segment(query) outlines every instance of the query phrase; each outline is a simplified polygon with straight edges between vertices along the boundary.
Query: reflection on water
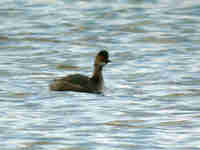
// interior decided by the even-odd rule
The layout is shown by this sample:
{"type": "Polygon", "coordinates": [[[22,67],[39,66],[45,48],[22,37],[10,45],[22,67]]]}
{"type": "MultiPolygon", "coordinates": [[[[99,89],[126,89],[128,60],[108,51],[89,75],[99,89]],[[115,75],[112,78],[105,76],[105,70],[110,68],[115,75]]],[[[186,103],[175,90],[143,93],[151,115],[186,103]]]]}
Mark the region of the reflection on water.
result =
{"type": "Polygon", "coordinates": [[[1,0],[0,5],[0,48],[1,52],[0,59],[0,112],[1,116],[0,123],[0,148],[5,150],[38,149],[58,150],[109,149],[135,149],[140,150],[159,149],[187,150],[199,149],[200,125],[199,118],[200,75],[199,67],[200,53],[199,49],[200,21],[199,17],[200,2],[193,0],[117,0],[45,0],[15,1],[1,0]],[[105,67],[104,74],[106,88],[103,95],[69,92],[55,92],[49,91],[48,86],[55,77],[63,76],[67,74],[80,73],[90,76],[92,72],[94,58],[97,52],[105,47],[110,53],[112,63],[105,67]]]}

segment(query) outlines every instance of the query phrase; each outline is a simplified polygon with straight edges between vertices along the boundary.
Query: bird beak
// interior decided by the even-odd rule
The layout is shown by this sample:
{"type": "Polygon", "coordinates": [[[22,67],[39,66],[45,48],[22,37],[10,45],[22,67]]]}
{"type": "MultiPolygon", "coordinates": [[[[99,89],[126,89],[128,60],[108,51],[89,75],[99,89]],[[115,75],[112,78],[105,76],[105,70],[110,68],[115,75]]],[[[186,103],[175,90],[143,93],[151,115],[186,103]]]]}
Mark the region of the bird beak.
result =
{"type": "Polygon", "coordinates": [[[110,63],[111,61],[112,60],[107,60],[106,64],[107,63],[110,63]]]}

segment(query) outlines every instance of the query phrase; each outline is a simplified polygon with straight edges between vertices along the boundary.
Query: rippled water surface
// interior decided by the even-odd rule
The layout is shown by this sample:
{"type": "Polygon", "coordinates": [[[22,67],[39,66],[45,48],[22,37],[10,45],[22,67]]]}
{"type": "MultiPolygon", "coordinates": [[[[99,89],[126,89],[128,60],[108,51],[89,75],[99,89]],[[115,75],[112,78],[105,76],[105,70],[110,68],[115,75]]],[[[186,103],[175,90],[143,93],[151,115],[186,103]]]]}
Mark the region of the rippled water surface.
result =
{"type": "Polygon", "coordinates": [[[196,0],[26,0],[0,0],[0,7],[0,116],[0,149],[5,150],[115,150],[194,150],[200,149],[200,19],[200,2],[196,0]],[[54,92],[49,90],[48,86],[54,78],[74,73],[81,73],[90,76],[93,69],[93,61],[96,54],[101,48],[109,51],[112,62],[104,68],[105,89],[104,94],[98,95],[94,94],[69,92],[54,92]]]}

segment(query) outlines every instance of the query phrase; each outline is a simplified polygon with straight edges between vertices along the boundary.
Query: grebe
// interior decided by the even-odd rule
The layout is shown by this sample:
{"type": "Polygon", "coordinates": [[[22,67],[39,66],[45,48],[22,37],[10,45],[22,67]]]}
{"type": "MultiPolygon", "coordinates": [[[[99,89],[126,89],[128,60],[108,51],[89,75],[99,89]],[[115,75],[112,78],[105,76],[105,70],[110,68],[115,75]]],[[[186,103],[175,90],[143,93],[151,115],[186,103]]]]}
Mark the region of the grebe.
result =
{"type": "Polygon", "coordinates": [[[102,50],[97,54],[94,65],[94,69],[92,77],[88,77],[84,75],[78,74],[71,75],[67,76],[57,79],[54,80],[53,83],[50,84],[50,89],[56,91],[74,91],[81,92],[96,93],[100,93],[103,91],[104,83],[102,72],[103,68],[106,64],[110,62],[108,53],[106,50],[102,50]]]}

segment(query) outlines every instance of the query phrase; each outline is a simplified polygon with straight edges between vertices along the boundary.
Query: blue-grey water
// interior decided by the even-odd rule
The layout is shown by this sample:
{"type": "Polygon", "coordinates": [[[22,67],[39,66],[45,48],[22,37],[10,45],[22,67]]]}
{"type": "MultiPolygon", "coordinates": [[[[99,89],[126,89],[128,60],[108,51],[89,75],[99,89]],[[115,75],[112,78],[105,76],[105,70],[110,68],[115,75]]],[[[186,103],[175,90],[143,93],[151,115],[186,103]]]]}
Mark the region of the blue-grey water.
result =
{"type": "Polygon", "coordinates": [[[0,150],[7,150],[138,150],[200,150],[200,1],[196,0],[0,0],[0,150]],[[93,69],[93,61],[96,54],[101,48],[109,51],[112,62],[104,68],[105,90],[103,94],[94,94],[70,92],[54,92],[49,90],[48,86],[54,78],[74,73],[81,73],[90,76],[93,69]]]}

